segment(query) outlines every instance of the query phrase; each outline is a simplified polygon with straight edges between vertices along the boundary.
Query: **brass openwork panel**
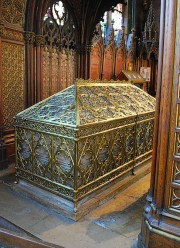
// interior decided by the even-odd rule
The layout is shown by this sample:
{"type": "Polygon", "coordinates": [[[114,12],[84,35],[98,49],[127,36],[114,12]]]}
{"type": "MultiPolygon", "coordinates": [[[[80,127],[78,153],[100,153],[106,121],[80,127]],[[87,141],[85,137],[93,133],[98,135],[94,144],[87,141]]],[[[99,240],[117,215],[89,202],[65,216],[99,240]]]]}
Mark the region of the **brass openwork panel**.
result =
{"type": "Polygon", "coordinates": [[[136,157],[138,157],[144,154],[148,151],[152,151],[153,137],[151,134],[152,134],[154,129],[154,118],[149,119],[144,121],[141,121],[137,123],[136,132],[136,157]]]}
{"type": "Polygon", "coordinates": [[[15,125],[17,126],[26,128],[32,130],[41,132],[45,132],[51,134],[56,134],[61,136],[70,138],[72,139],[76,137],[78,133],[77,133],[76,129],[70,128],[72,127],[59,126],[51,124],[49,124],[41,122],[34,122],[23,118],[21,119],[19,118],[18,120],[16,117],[15,121],[15,125]]]}
{"type": "Polygon", "coordinates": [[[74,180],[75,160],[75,142],[71,140],[65,138],[59,137],[55,137],[54,142],[53,148],[54,154],[54,168],[53,175],[54,181],[63,185],[70,186],[68,187],[74,188],[74,180]]]}
{"type": "Polygon", "coordinates": [[[171,207],[176,210],[180,211],[180,135],[179,126],[178,126],[175,137],[176,137],[175,142],[175,150],[174,154],[173,171],[172,181],[171,188],[172,186],[171,193],[171,207]]]}
{"type": "Polygon", "coordinates": [[[99,83],[101,84],[96,83],[96,85],[93,81],[88,84],[89,85],[81,83],[77,84],[78,98],[79,117],[81,125],[89,123],[93,123],[113,119],[117,119],[142,113],[154,110],[155,99],[145,93],[140,95],[138,87],[128,84],[121,84],[120,88],[118,82],[113,84],[111,81],[106,84],[99,83]]]}
{"type": "MultiPolygon", "coordinates": [[[[75,142],[66,138],[48,134],[47,133],[35,131],[28,129],[16,128],[17,137],[16,135],[17,149],[17,172],[19,177],[24,178],[33,182],[38,185],[43,186],[49,183],[49,190],[53,191],[62,195],[65,188],[72,192],[74,187],[74,176],[75,142]]],[[[70,194],[66,195],[69,199],[70,194]]]]}
{"type": "Polygon", "coordinates": [[[180,190],[177,188],[173,187],[172,192],[172,197],[171,202],[172,200],[171,204],[172,208],[176,210],[180,210],[180,190]]]}
{"type": "Polygon", "coordinates": [[[3,121],[3,125],[13,125],[13,116],[24,109],[24,85],[23,87],[24,81],[24,66],[23,68],[24,60],[24,46],[22,45],[15,44],[6,42],[2,42],[2,95],[2,99],[3,121]]]}
{"type": "MultiPolygon", "coordinates": [[[[78,191],[80,191],[79,196],[93,190],[94,189],[102,184],[102,177],[107,177],[111,178],[114,171],[119,169],[124,166],[125,164],[133,161],[134,157],[135,130],[135,125],[133,123],[132,125],[118,128],[115,130],[111,130],[106,132],[98,133],[89,137],[83,138],[79,140],[78,145],[78,160],[77,164],[78,176],[78,191]]],[[[120,174],[121,170],[119,170],[120,174]]]]}
{"type": "MultiPolygon", "coordinates": [[[[175,56],[176,60],[174,63],[176,64],[175,68],[175,72],[174,75],[177,75],[174,78],[173,86],[175,87],[174,90],[174,95],[173,99],[174,103],[172,105],[174,109],[174,105],[176,107],[175,108],[171,115],[172,115],[173,130],[172,137],[174,138],[173,151],[173,156],[171,159],[172,163],[172,171],[170,189],[171,194],[170,201],[170,207],[176,211],[180,212],[180,68],[179,57],[175,56]],[[173,161],[172,160],[173,157],[173,161]]],[[[180,49],[179,48],[178,43],[179,45],[179,32],[177,27],[176,44],[176,49],[175,54],[179,54],[180,49]]]]}
{"type": "Polygon", "coordinates": [[[42,75],[42,82],[43,80],[42,89],[42,99],[45,99],[50,96],[51,90],[51,86],[49,82],[50,74],[49,67],[50,69],[50,58],[49,60],[50,56],[49,51],[47,47],[46,46],[43,50],[42,61],[42,68],[43,66],[42,75]]]}
{"type": "Polygon", "coordinates": [[[33,132],[29,130],[18,128],[17,131],[17,137],[16,135],[17,141],[17,160],[18,162],[17,165],[19,168],[19,164],[22,170],[28,171],[31,173],[33,170],[33,161],[32,156],[33,158],[32,142],[33,136],[33,132]]]}
{"type": "Polygon", "coordinates": [[[80,80],[74,85],[25,110],[17,115],[15,119],[17,147],[17,177],[30,181],[55,193],[67,198],[76,203],[81,199],[119,177],[123,174],[133,170],[138,165],[151,156],[152,148],[152,139],[153,133],[155,100],[146,93],[133,85],[121,82],[87,82],[80,80]]]}
{"type": "Polygon", "coordinates": [[[26,118],[42,122],[42,121],[50,123],[58,124],[63,123],[71,125],[76,125],[76,121],[75,100],[75,87],[71,87],[66,90],[67,91],[60,92],[53,96],[31,107],[17,115],[21,118],[26,118]]]}

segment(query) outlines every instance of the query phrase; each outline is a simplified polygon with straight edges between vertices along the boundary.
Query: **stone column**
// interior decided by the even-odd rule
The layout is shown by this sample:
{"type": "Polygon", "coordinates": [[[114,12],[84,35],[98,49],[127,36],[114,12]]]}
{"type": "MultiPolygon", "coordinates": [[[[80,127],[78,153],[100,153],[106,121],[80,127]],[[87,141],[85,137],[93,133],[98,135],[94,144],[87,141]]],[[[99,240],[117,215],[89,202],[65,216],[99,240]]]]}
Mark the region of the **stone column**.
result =
{"type": "Polygon", "coordinates": [[[42,35],[36,35],[35,39],[36,49],[36,94],[35,99],[36,97],[36,102],[38,102],[42,100],[42,63],[43,51],[44,39],[42,35]]]}
{"type": "MultiPolygon", "coordinates": [[[[0,23],[0,106],[2,106],[2,39],[4,31],[4,25],[0,23]]],[[[0,107],[0,127],[1,127],[3,123],[2,118],[3,114],[2,116],[2,107],[0,107]]]]}
{"type": "Polygon", "coordinates": [[[6,152],[6,146],[4,142],[3,135],[3,119],[2,117],[3,115],[2,110],[3,112],[2,105],[2,82],[3,84],[2,79],[3,81],[2,75],[3,71],[2,73],[2,40],[1,40],[3,36],[4,30],[4,25],[0,23],[0,107],[1,105],[0,110],[0,170],[5,169],[8,167],[8,164],[6,152]]]}
{"type": "Polygon", "coordinates": [[[90,75],[90,54],[92,46],[93,45],[82,44],[78,44],[76,47],[77,58],[77,62],[78,74],[77,72],[78,78],[89,79],[90,75]]]}
{"type": "Polygon", "coordinates": [[[26,106],[24,107],[28,107],[36,103],[35,86],[36,82],[35,77],[35,59],[34,61],[35,53],[34,45],[35,41],[35,34],[32,32],[25,32],[24,36],[25,40],[25,56],[26,54],[25,61],[25,66],[26,64],[25,73],[26,86],[27,88],[25,90],[26,106]]]}
{"type": "Polygon", "coordinates": [[[159,56],[158,75],[157,98],[155,129],[153,149],[153,156],[150,191],[147,199],[147,203],[144,209],[141,232],[139,236],[138,246],[144,248],[157,248],[161,247],[166,248],[176,248],[180,247],[180,66],[179,62],[180,50],[180,0],[161,0],[161,18],[159,56]]]}

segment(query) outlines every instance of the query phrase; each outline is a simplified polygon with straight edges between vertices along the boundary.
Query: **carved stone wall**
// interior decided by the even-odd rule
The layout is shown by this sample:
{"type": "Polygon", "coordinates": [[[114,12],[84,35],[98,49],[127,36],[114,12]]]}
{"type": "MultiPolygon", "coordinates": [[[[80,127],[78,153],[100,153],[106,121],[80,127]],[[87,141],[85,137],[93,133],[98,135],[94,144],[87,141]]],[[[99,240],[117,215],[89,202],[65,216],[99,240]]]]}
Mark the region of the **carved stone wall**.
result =
{"type": "MultiPolygon", "coordinates": [[[[24,83],[25,68],[24,66],[25,54],[24,37],[23,33],[25,16],[25,10],[26,0],[1,0],[0,3],[0,143],[4,144],[6,159],[7,163],[13,163],[15,159],[14,134],[14,119],[13,119],[16,114],[24,109],[24,94],[25,90],[24,83]]],[[[1,146],[0,148],[0,154],[1,152],[1,146]]]]}
{"type": "Polygon", "coordinates": [[[19,112],[23,110],[24,106],[24,67],[23,69],[24,61],[24,47],[23,45],[15,44],[7,42],[2,42],[2,99],[3,121],[3,125],[7,126],[8,125],[13,125],[13,117],[19,112]]]}
{"type": "Polygon", "coordinates": [[[16,114],[24,109],[24,73],[25,75],[24,66],[24,45],[23,24],[25,4],[25,0],[13,1],[6,1],[2,0],[0,3],[0,12],[1,16],[0,21],[1,30],[0,39],[1,61],[0,65],[1,79],[1,96],[0,96],[2,108],[1,111],[1,117],[0,126],[6,126],[5,129],[13,128],[13,118],[16,114]]]}
{"type": "Polygon", "coordinates": [[[13,25],[18,25],[16,26],[22,27],[24,22],[24,18],[25,8],[26,0],[1,0],[0,5],[1,12],[0,10],[1,18],[1,22],[6,23],[13,25]]]}

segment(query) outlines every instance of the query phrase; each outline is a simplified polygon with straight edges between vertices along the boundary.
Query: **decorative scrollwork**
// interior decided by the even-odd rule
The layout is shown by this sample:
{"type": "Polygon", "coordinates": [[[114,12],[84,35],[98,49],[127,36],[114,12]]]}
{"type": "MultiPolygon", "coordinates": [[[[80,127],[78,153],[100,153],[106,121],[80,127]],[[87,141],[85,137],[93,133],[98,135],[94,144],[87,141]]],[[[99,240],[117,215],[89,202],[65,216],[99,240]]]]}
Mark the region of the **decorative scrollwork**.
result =
{"type": "Polygon", "coordinates": [[[130,84],[124,84],[118,85],[118,83],[113,85],[111,80],[111,84],[109,81],[106,87],[104,84],[102,87],[100,85],[92,84],[91,87],[85,85],[81,86],[77,86],[78,88],[78,102],[80,123],[81,125],[89,123],[104,121],[110,119],[116,119],[123,118],[127,116],[134,115],[147,112],[152,110],[155,102],[154,99],[147,94],[139,94],[139,91],[137,87],[130,84]]]}
{"type": "Polygon", "coordinates": [[[141,122],[137,124],[136,133],[136,157],[138,157],[144,154],[148,151],[150,151],[152,150],[153,138],[151,135],[153,133],[154,125],[154,119],[150,119],[152,120],[147,120],[141,121],[141,122]]]}
{"type": "Polygon", "coordinates": [[[171,206],[175,209],[180,211],[180,190],[177,188],[173,188],[172,193],[171,206]]]}
{"type": "Polygon", "coordinates": [[[44,37],[41,35],[37,35],[36,34],[35,39],[36,46],[42,46],[40,47],[44,46],[44,37]]]}
{"type": "Polygon", "coordinates": [[[75,88],[76,87],[72,86],[67,89],[54,95],[46,100],[34,105],[28,109],[18,115],[19,117],[23,119],[24,118],[33,120],[38,120],[42,122],[58,124],[69,124],[75,126],[76,126],[76,112],[75,107],[76,109],[75,100],[75,88]]]}
{"type": "MultiPolygon", "coordinates": [[[[175,129],[174,138],[175,136],[174,143],[174,154],[173,159],[174,157],[173,166],[173,172],[171,186],[171,207],[175,209],[176,210],[180,211],[180,95],[178,91],[177,89],[176,94],[178,94],[175,96],[176,102],[176,118],[175,129]]],[[[178,84],[177,88],[178,90],[179,89],[180,83],[180,75],[178,72],[178,84]]]]}
{"type": "Polygon", "coordinates": [[[72,189],[74,185],[74,161],[75,143],[71,140],[66,139],[61,137],[55,137],[48,134],[38,132],[25,129],[17,128],[17,163],[18,175],[22,177],[26,174],[23,173],[29,174],[28,179],[35,182],[37,184],[48,186],[50,190],[62,193],[63,186],[67,186],[72,189]]]}
{"type": "Polygon", "coordinates": [[[6,28],[4,28],[4,30],[2,34],[2,37],[6,39],[14,41],[18,41],[24,43],[24,37],[23,32],[18,31],[6,28]]]}
{"type": "Polygon", "coordinates": [[[73,125],[73,126],[90,124],[91,123],[97,123],[110,120],[111,119],[120,119],[125,117],[138,115],[142,113],[146,113],[154,110],[155,99],[148,95],[147,93],[143,92],[139,95],[139,89],[135,86],[130,84],[114,83],[114,85],[112,81],[106,84],[90,83],[89,85],[78,83],[74,86],[72,86],[63,91],[56,94],[46,100],[39,103],[26,110],[18,115],[18,117],[23,118],[33,119],[49,123],[60,124],[73,125]]]}
{"type": "Polygon", "coordinates": [[[5,28],[4,29],[4,24],[1,24],[0,22],[0,37],[3,37],[5,28]]]}
{"type": "Polygon", "coordinates": [[[24,69],[22,65],[24,64],[24,46],[11,43],[2,42],[2,72],[3,70],[2,79],[2,98],[3,120],[3,125],[13,125],[14,121],[13,120],[14,115],[23,110],[24,108],[24,92],[23,88],[24,82],[24,69]]]}
{"type": "Polygon", "coordinates": [[[5,23],[9,23],[17,25],[21,27],[23,26],[23,22],[25,13],[25,1],[23,0],[12,0],[10,1],[4,0],[1,1],[2,15],[2,21],[5,23]]]}
{"type": "Polygon", "coordinates": [[[33,45],[35,41],[35,33],[31,32],[25,32],[24,35],[25,42],[26,44],[30,44],[33,45]]]}
{"type": "Polygon", "coordinates": [[[179,183],[180,181],[180,162],[176,161],[175,164],[174,179],[173,177],[174,182],[179,183]]]}

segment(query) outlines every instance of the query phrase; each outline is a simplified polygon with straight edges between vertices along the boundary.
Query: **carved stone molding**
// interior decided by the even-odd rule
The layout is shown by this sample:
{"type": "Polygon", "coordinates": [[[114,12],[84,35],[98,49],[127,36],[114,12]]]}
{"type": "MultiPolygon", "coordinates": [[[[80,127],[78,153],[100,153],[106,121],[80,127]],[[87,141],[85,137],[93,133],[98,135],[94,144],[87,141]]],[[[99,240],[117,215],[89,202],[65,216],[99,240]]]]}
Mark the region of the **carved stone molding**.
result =
{"type": "Polygon", "coordinates": [[[114,46],[115,45],[114,30],[113,26],[109,26],[109,27],[107,31],[107,36],[105,40],[105,45],[108,46],[114,46]]]}
{"type": "Polygon", "coordinates": [[[125,51],[126,49],[125,34],[125,28],[126,27],[122,26],[122,33],[120,35],[119,39],[117,41],[117,49],[119,49],[119,48],[125,51]]]}
{"type": "Polygon", "coordinates": [[[85,53],[85,44],[76,44],[76,52],[77,54],[81,54],[85,53]]]}
{"type": "Polygon", "coordinates": [[[76,46],[76,50],[77,54],[81,54],[90,53],[93,46],[92,45],[82,44],[77,44],[76,46]]]}
{"type": "Polygon", "coordinates": [[[35,33],[31,32],[26,32],[24,33],[25,43],[30,45],[34,44],[35,40],[35,33]]]}
{"type": "Polygon", "coordinates": [[[127,43],[127,58],[128,60],[132,60],[132,63],[135,58],[136,48],[135,32],[135,29],[130,30],[132,31],[130,39],[130,41],[129,46],[127,43]]]}
{"type": "Polygon", "coordinates": [[[44,37],[41,35],[37,35],[36,34],[35,39],[36,46],[42,46],[40,47],[44,46],[44,37]]]}
{"type": "Polygon", "coordinates": [[[94,45],[98,42],[102,44],[103,44],[102,32],[100,23],[99,22],[96,26],[93,36],[92,40],[92,44],[94,45]]]}
{"type": "Polygon", "coordinates": [[[90,54],[92,49],[93,45],[86,45],[85,49],[88,54],[90,54]]]}
{"type": "Polygon", "coordinates": [[[0,24],[0,37],[2,37],[4,33],[4,24],[0,24]]]}
{"type": "Polygon", "coordinates": [[[15,41],[24,42],[24,39],[23,32],[15,30],[10,29],[8,28],[4,28],[3,35],[2,33],[2,38],[9,40],[15,41]]]}

